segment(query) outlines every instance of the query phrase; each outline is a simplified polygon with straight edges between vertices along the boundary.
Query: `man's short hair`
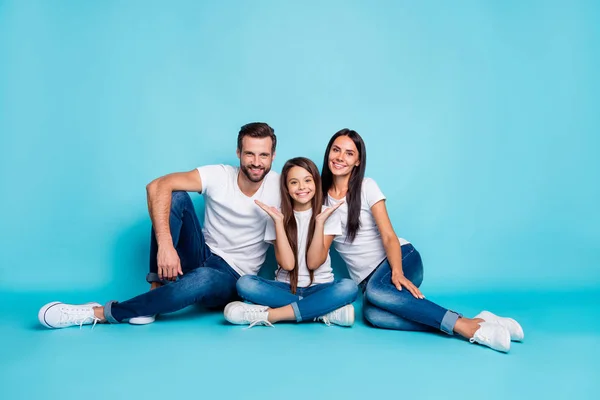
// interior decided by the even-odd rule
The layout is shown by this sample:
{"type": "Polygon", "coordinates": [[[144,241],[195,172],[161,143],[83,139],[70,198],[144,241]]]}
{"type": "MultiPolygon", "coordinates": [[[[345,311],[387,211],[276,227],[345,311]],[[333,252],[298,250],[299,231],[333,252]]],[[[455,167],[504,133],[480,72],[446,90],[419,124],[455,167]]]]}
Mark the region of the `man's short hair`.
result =
{"type": "Polygon", "coordinates": [[[254,122],[242,126],[239,132],[238,137],[237,145],[240,152],[242,151],[242,142],[243,138],[247,136],[254,138],[265,138],[270,137],[272,140],[272,153],[275,153],[277,139],[273,129],[268,124],[261,122],[254,122]]]}

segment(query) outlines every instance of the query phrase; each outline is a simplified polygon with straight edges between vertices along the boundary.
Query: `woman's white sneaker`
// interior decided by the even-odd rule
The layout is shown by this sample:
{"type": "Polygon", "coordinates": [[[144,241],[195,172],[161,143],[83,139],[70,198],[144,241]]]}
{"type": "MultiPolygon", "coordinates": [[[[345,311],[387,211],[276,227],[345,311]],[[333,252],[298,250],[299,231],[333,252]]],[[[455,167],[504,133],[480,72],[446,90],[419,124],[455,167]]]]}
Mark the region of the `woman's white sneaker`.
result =
{"type": "Polygon", "coordinates": [[[348,327],[354,324],[355,317],[354,308],[352,304],[350,304],[339,308],[323,316],[317,318],[317,320],[324,322],[327,325],[336,324],[336,325],[348,327]]]}
{"type": "Polygon", "coordinates": [[[245,325],[249,325],[250,328],[256,325],[262,325],[273,326],[268,320],[268,307],[259,305],[250,304],[239,301],[229,303],[225,308],[224,313],[225,319],[232,324],[245,325]]]}
{"type": "Polygon", "coordinates": [[[487,322],[495,323],[503,326],[508,329],[512,341],[522,341],[524,338],[524,332],[520,324],[515,320],[511,318],[503,317],[498,316],[488,311],[483,311],[473,318],[478,318],[482,319],[487,322]]]}
{"type": "Polygon", "coordinates": [[[510,335],[508,329],[498,324],[487,322],[479,323],[480,327],[469,341],[472,343],[479,343],[500,352],[508,352],[510,349],[510,342],[511,344],[510,335]]]}
{"type": "Polygon", "coordinates": [[[72,326],[80,326],[90,324],[94,325],[101,320],[95,316],[93,308],[102,306],[98,303],[89,303],[78,305],[73,305],[60,302],[53,302],[47,304],[41,308],[38,314],[39,323],[48,328],[64,328],[72,326]]]}

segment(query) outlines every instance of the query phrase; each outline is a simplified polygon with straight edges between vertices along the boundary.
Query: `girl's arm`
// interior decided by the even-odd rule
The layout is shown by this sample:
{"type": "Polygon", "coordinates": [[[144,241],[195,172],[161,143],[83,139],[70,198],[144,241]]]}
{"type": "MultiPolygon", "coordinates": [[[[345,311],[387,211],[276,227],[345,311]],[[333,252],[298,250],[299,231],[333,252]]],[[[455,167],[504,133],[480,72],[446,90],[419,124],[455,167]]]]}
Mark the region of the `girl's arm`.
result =
{"type": "Polygon", "coordinates": [[[324,235],[324,223],[316,222],[314,234],[309,248],[307,252],[307,266],[309,270],[316,270],[326,261],[330,247],[335,236],[333,235],[324,235]]]}
{"type": "Polygon", "coordinates": [[[286,233],[283,221],[284,216],[277,208],[269,206],[255,199],[255,203],[262,209],[272,218],[275,228],[275,239],[273,243],[275,250],[275,254],[278,265],[283,269],[287,271],[293,270],[295,266],[295,256],[286,233]]]}
{"type": "Polygon", "coordinates": [[[404,285],[414,297],[423,299],[424,297],[418,288],[404,276],[402,268],[402,260],[401,247],[397,236],[393,229],[385,204],[385,201],[381,200],[371,207],[371,211],[373,215],[380,233],[387,258],[392,270],[392,282],[399,291],[404,285]]]}
{"type": "Polygon", "coordinates": [[[315,217],[315,228],[311,244],[307,252],[307,267],[311,270],[316,270],[326,261],[329,251],[331,245],[335,235],[325,235],[324,233],[325,223],[332,213],[344,203],[339,201],[334,207],[328,208],[315,217]]]}
{"type": "Polygon", "coordinates": [[[272,241],[275,249],[275,254],[278,265],[283,269],[287,271],[293,270],[295,266],[295,257],[292,249],[286,234],[285,229],[283,222],[283,219],[275,222],[275,226],[276,240],[272,241]]]}

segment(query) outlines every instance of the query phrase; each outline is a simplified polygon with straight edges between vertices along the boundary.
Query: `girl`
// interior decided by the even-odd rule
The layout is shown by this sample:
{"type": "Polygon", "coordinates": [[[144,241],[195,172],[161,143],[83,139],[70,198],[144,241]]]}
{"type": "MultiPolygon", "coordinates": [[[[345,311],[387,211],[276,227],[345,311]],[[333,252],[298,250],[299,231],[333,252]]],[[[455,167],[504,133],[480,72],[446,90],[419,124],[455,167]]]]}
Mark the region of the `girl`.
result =
{"type": "Polygon", "coordinates": [[[351,326],[354,322],[354,309],[351,303],[356,299],[358,291],[356,284],[350,278],[334,281],[329,254],[329,249],[335,235],[342,234],[341,221],[334,211],[341,206],[341,202],[330,208],[323,208],[321,185],[319,172],[315,164],[307,158],[297,157],[286,162],[281,173],[281,211],[257,201],[255,203],[272,218],[265,231],[265,240],[274,244],[278,268],[275,280],[269,280],[256,276],[245,275],[238,280],[237,287],[239,296],[255,305],[237,301],[227,305],[224,312],[225,318],[232,324],[269,325],[281,321],[303,321],[318,320],[343,326],[351,326]]]}
{"type": "Polygon", "coordinates": [[[362,287],[364,294],[364,315],[367,321],[380,328],[417,331],[438,330],[451,335],[456,333],[472,342],[476,342],[502,352],[509,352],[510,340],[521,341],[524,336],[521,326],[512,319],[499,317],[486,311],[470,319],[425,299],[419,288],[423,278],[423,267],[420,255],[412,245],[403,239],[398,239],[391,224],[384,201],[385,197],[374,180],[364,177],[366,162],[366,147],[360,135],[352,130],[344,129],[333,135],[326,149],[322,171],[322,182],[325,205],[341,207],[337,211],[342,219],[343,235],[335,237],[335,247],[347,265],[350,275],[362,287]]]}

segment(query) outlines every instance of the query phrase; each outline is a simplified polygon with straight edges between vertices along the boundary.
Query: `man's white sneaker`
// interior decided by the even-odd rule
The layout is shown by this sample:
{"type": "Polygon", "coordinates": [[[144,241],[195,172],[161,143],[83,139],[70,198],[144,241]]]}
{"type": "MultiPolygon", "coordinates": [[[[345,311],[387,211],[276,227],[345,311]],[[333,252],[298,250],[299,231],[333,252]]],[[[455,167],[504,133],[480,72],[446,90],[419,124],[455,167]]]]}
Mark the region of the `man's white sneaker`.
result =
{"type": "Polygon", "coordinates": [[[245,325],[248,324],[250,328],[256,325],[264,325],[274,327],[268,320],[268,313],[267,311],[268,307],[259,305],[250,304],[239,301],[229,303],[224,309],[224,316],[227,321],[233,324],[245,325]]]}
{"type": "Polygon", "coordinates": [[[354,308],[352,304],[349,304],[333,311],[323,316],[317,318],[317,320],[324,322],[325,324],[329,326],[332,324],[349,327],[353,325],[355,319],[354,314],[354,308]]]}
{"type": "Polygon", "coordinates": [[[478,343],[486,346],[501,352],[508,352],[510,349],[510,334],[507,328],[495,323],[487,322],[479,323],[480,327],[469,341],[472,343],[478,343]]]}
{"type": "Polygon", "coordinates": [[[521,326],[518,322],[511,318],[501,317],[494,314],[488,311],[483,311],[473,318],[478,318],[482,319],[487,322],[495,323],[503,326],[508,329],[512,341],[522,341],[524,338],[524,332],[521,326]]]}
{"type": "Polygon", "coordinates": [[[41,308],[38,314],[38,318],[41,324],[48,328],[63,328],[78,325],[81,329],[82,325],[93,324],[94,327],[100,319],[95,316],[93,307],[101,307],[101,304],[97,303],[88,303],[80,305],[73,305],[60,302],[53,302],[47,304],[41,308]]]}
{"type": "Polygon", "coordinates": [[[141,325],[150,324],[154,322],[155,322],[156,316],[154,315],[151,315],[147,316],[143,316],[130,318],[128,322],[131,324],[136,325],[141,325]]]}

